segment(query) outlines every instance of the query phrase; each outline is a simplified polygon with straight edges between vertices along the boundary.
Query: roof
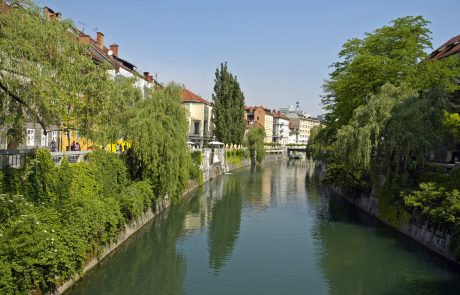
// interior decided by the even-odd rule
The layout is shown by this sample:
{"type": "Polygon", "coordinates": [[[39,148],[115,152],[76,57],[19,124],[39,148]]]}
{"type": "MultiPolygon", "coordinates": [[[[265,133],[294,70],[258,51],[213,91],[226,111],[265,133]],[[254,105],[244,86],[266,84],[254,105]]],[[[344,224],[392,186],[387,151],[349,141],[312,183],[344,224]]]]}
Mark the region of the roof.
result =
{"type": "Polygon", "coordinates": [[[280,118],[285,120],[289,120],[289,118],[284,114],[278,111],[279,112],[273,112],[273,116],[276,118],[280,118]]]}
{"type": "Polygon", "coordinates": [[[208,105],[210,105],[209,101],[199,96],[192,92],[187,89],[184,89],[181,94],[182,102],[201,103],[208,105]]]}
{"type": "Polygon", "coordinates": [[[445,43],[440,47],[431,53],[428,59],[429,60],[437,60],[445,58],[455,54],[459,54],[460,52],[460,35],[457,35],[445,43]]]}

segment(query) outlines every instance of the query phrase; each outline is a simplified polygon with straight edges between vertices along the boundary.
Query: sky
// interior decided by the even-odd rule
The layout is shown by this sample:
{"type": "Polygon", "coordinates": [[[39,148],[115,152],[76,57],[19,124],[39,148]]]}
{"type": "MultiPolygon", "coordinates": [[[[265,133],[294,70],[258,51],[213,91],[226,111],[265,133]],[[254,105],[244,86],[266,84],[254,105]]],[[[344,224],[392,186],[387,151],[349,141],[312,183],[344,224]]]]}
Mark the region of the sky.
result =
{"type": "Polygon", "coordinates": [[[190,90],[209,100],[212,96],[216,68],[223,62],[227,62],[230,71],[237,76],[246,99],[246,105],[263,105],[271,109],[295,105],[298,101],[302,110],[314,116],[323,113],[320,100],[323,84],[331,70],[329,66],[337,60],[342,44],[351,38],[362,38],[365,32],[369,32],[388,24],[397,17],[421,15],[431,22],[432,40],[434,50],[452,37],[459,35],[458,16],[460,9],[460,0],[429,1],[423,0],[361,0],[324,0],[320,1],[300,0],[234,0],[230,1],[210,0],[133,0],[129,1],[63,0],[35,0],[38,5],[45,6],[62,13],[62,17],[72,19],[77,27],[95,39],[97,30],[104,33],[106,46],[116,42],[119,46],[119,56],[135,64],[140,72],[148,71],[157,76],[159,82],[166,83],[173,81],[183,84],[190,90]]]}

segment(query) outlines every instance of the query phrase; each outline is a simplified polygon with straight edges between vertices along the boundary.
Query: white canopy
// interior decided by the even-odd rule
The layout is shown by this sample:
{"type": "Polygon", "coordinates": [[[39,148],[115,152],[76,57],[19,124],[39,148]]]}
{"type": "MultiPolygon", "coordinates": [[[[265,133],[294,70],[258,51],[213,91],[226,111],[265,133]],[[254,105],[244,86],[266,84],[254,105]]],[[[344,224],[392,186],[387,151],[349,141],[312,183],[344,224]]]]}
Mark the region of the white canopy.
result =
{"type": "Polygon", "coordinates": [[[224,143],[216,141],[212,141],[207,144],[211,145],[224,145],[224,143]]]}

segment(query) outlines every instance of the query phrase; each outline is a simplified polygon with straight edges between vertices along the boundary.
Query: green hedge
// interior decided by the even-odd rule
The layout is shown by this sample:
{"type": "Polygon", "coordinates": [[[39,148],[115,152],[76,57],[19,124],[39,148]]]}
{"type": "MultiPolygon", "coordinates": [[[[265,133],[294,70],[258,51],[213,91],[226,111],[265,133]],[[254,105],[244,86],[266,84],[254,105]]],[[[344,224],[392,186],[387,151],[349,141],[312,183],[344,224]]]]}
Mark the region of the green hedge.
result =
{"type": "Polygon", "coordinates": [[[123,215],[126,220],[132,220],[144,213],[145,213],[155,200],[155,197],[151,188],[151,185],[146,181],[139,181],[129,185],[122,191],[121,196],[121,211],[123,215]]]}
{"type": "Polygon", "coordinates": [[[137,217],[148,209],[154,203],[155,197],[150,183],[143,181],[129,183],[126,166],[117,156],[101,151],[93,153],[89,158],[89,163],[70,164],[64,159],[59,168],[52,163],[48,150],[35,150],[28,156],[24,169],[5,168],[0,175],[0,294],[29,294],[32,289],[49,292],[77,272],[81,271],[88,260],[98,255],[104,247],[117,240],[124,224],[137,217]]]}
{"type": "Polygon", "coordinates": [[[245,159],[249,158],[249,153],[247,150],[243,149],[237,149],[233,150],[228,150],[226,151],[226,155],[227,163],[231,164],[240,163],[245,159]]]}
{"type": "Polygon", "coordinates": [[[191,155],[193,162],[199,165],[201,165],[203,160],[202,152],[199,150],[195,150],[197,151],[193,151],[192,150],[191,155]]]}

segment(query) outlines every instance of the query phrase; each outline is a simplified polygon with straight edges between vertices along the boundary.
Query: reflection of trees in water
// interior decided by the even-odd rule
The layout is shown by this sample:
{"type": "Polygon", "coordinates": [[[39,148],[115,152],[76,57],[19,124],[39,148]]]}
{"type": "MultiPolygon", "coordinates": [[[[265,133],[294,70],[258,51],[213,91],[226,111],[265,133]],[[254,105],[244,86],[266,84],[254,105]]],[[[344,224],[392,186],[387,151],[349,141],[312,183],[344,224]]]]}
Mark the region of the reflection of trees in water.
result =
{"type": "Polygon", "coordinates": [[[231,255],[239,234],[242,210],[241,185],[242,178],[239,176],[237,177],[229,177],[224,180],[224,193],[223,198],[215,203],[212,210],[212,220],[211,220],[208,232],[209,262],[211,268],[217,271],[222,267],[231,255]]]}
{"type": "Polygon", "coordinates": [[[436,268],[434,261],[440,261],[437,257],[419,247],[416,243],[405,238],[387,228],[338,197],[323,197],[318,206],[325,206],[319,212],[312,230],[315,238],[320,267],[323,271],[326,280],[329,284],[329,294],[454,294],[452,290],[457,290],[460,286],[459,277],[454,277],[445,270],[436,268]]]}
{"type": "Polygon", "coordinates": [[[78,289],[74,290],[73,294],[184,294],[184,282],[186,267],[186,257],[176,251],[176,242],[183,234],[183,225],[185,216],[189,210],[196,211],[199,199],[195,197],[171,207],[159,216],[150,224],[129,240],[117,250],[116,254],[106,261],[109,265],[97,269],[82,280],[78,289]]]}

